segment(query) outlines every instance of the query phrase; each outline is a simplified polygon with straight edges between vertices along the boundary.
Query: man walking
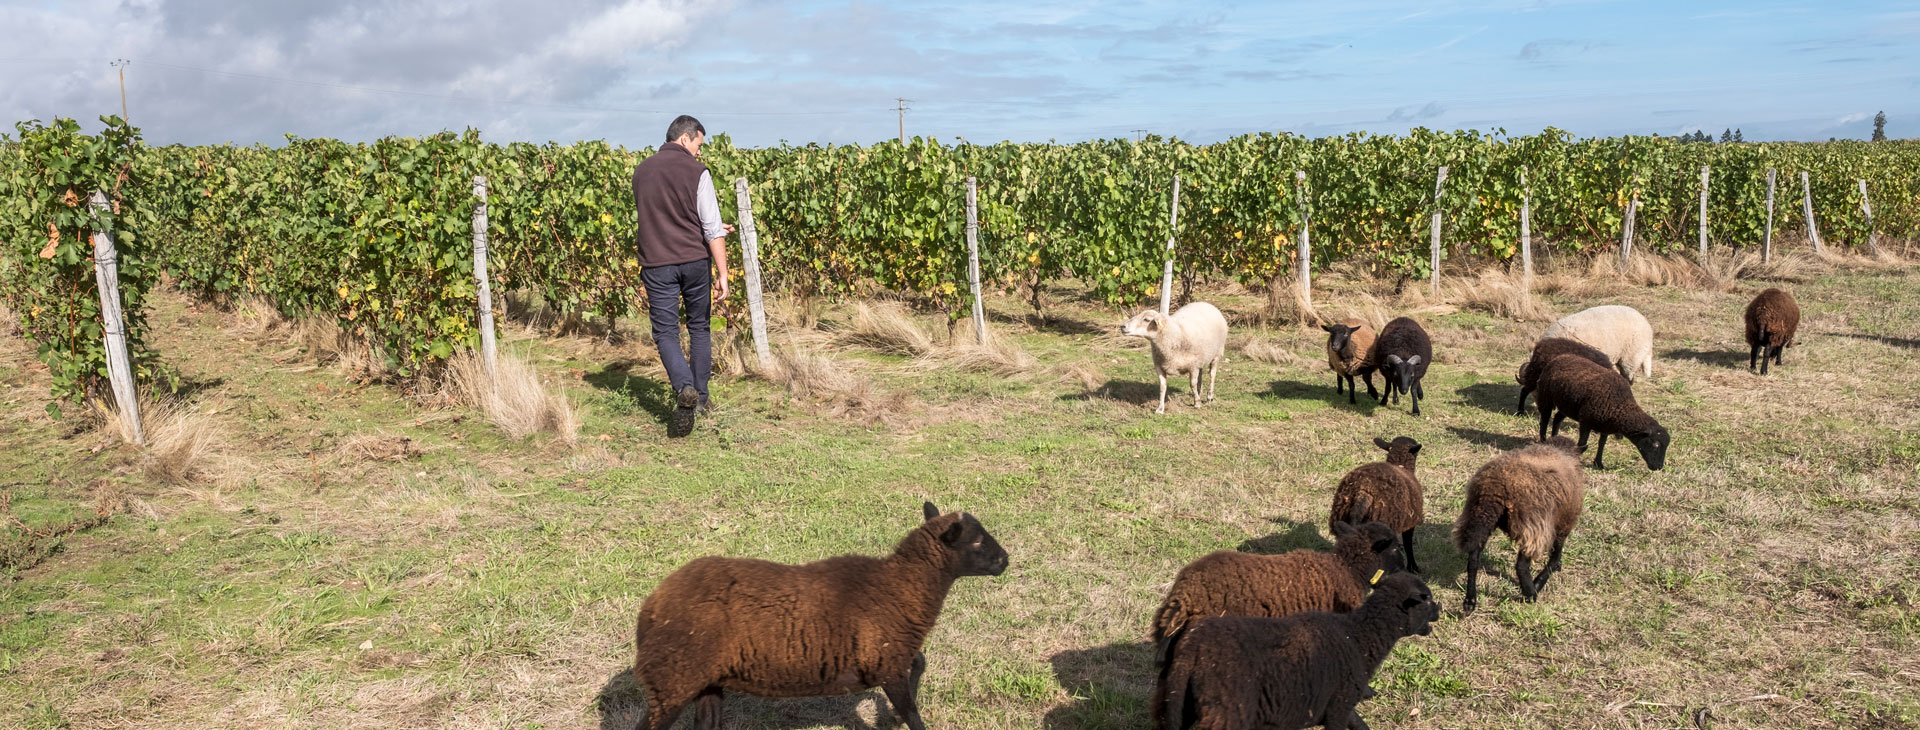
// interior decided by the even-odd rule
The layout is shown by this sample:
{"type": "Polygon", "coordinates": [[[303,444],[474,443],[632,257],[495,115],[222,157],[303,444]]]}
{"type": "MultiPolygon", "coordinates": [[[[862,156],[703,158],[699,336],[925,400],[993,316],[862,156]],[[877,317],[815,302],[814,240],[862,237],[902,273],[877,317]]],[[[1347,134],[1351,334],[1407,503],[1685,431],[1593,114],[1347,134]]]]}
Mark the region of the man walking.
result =
{"type": "Polygon", "coordinates": [[[668,436],[678,438],[690,434],[696,413],[711,409],[708,387],[711,370],[710,293],[724,301],[728,294],[728,265],[724,239],[734,226],[722,223],[710,173],[698,159],[706,130],[696,118],[682,114],[669,124],[664,146],[637,166],[631,178],[637,211],[636,241],[649,305],[652,334],[677,401],[668,436]],[[690,353],[682,352],[678,331],[684,302],[690,353]]]}

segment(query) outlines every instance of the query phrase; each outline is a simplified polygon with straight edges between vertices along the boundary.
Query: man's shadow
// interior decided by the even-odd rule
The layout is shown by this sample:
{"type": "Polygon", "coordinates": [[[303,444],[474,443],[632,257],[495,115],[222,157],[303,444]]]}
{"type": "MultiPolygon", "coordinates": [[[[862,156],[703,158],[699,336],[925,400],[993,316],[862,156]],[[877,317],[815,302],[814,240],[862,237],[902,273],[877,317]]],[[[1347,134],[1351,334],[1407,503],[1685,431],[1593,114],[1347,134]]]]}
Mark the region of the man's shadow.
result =
{"type": "Polygon", "coordinates": [[[611,368],[585,376],[584,381],[594,387],[624,397],[638,407],[660,421],[664,426],[670,422],[674,408],[670,398],[670,389],[666,383],[656,378],[635,374],[623,368],[619,369],[611,368]]]}

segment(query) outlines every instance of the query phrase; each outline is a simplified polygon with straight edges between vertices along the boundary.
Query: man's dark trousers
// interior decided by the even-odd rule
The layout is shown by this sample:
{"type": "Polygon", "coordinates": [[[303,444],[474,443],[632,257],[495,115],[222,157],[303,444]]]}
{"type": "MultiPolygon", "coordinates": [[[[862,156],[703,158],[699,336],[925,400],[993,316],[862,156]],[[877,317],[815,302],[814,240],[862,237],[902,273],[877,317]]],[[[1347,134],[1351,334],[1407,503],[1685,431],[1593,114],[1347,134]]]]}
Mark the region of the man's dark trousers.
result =
{"type": "Polygon", "coordinates": [[[652,334],[675,394],[692,385],[704,401],[707,397],[712,364],[710,328],[711,259],[702,259],[681,264],[643,268],[641,273],[648,297],[652,334]],[[691,358],[681,350],[679,333],[681,305],[684,299],[691,358]]]}

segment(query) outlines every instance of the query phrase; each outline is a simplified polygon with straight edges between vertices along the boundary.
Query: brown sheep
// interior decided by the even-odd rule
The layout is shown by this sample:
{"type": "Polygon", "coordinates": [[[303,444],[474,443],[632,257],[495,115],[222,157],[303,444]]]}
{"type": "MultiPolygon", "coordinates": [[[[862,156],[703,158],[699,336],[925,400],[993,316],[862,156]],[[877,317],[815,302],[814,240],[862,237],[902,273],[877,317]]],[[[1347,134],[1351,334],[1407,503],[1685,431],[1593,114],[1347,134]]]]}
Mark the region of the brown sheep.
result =
{"type": "Polygon", "coordinates": [[[1556,435],[1563,421],[1570,416],[1580,423],[1578,450],[1583,452],[1590,432],[1600,432],[1594,467],[1603,470],[1604,447],[1609,435],[1620,435],[1632,441],[1652,472],[1662,469],[1671,438],[1667,430],[1638,406],[1627,380],[1616,372],[1576,355],[1561,355],[1550,361],[1542,373],[1536,398],[1540,411],[1539,439],[1543,443],[1547,441],[1549,420],[1556,435]]]}
{"type": "Polygon", "coordinates": [[[1584,357],[1604,367],[1612,367],[1613,363],[1606,354],[1586,344],[1566,338],[1550,337],[1537,342],[1527,362],[1520,368],[1515,377],[1521,388],[1516,415],[1526,415],[1526,403],[1528,395],[1537,388],[1539,377],[1547,362],[1560,355],[1571,354],[1584,357]]]}
{"type": "Polygon", "coordinates": [[[1359,609],[1345,615],[1311,611],[1279,618],[1231,617],[1208,619],[1173,637],[1149,698],[1154,730],[1183,730],[1194,726],[1214,730],[1288,730],[1323,725],[1331,730],[1368,727],[1355,710],[1360,701],[1375,696],[1369,682],[1400,638],[1413,635],[1429,636],[1440,612],[1427,585],[1415,576],[1403,574],[1384,578],[1359,609]]]}
{"type": "Polygon", "coordinates": [[[1375,367],[1369,358],[1375,337],[1373,331],[1366,321],[1356,318],[1348,318],[1338,323],[1326,324],[1321,328],[1330,334],[1326,345],[1329,366],[1336,375],[1336,393],[1344,393],[1349,395],[1350,404],[1357,404],[1356,376],[1363,379],[1369,390],[1369,396],[1378,400],[1379,396],[1372,381],[1375,367]]]}
{"type": "Polygon", "coordinates": [[[1374,521],[1357,527],[1346,523],[1335,523],[1332,529],[1335,538],[1334,553],[1303,549],[1279,555],[1260,555],[1224,550],[1201,557],[1181,569],[1155,617],[1150,637],[1156,646],[1183,626],[1195,620],[1224,615],[1280,616],[1303,611],[1349,612],[1361,604],[1373,579],[1379,574],[1400,572],[1405,567],[1393,532],[1385,525],[1374,521]]]}
{"type": "Polygon", "coordinates": [[[1414,551],[1414,528],[1424,523],[1424,490],[1415,473],[1415,464],[1421,445],[1412,438],[1401,436],[1390,442],[1375,437],[1374,444],[1387,452],[1386,461],[1363,464],[1347,473],[1337,486],[1330,511],[1329,527],[1340,521],[1355,525],[1377,520],[1401,535],[1407,570],[1420,573],[1414,551]]]}
{"type": "Polygon", "coordinates": [[[694,560],[667,576],[640,608],[636,631],[635,681],[647,689],[647,712],[639,727],[661,730],[671,727],[688,703],[696,701],[696,725],[710,730],[719,728],[724,689],[774,697],[838,695],[882,687],[895,712],[913,730],[924,730],[916,699],[925,664],[920,646],[937,619],[952,583],[959,577],[1000,575],[1008,565],[1008,555],[976,519],[965,513],[940,514],[931,502],[923,505],[925,523],[908,533],[886,559],[848,554],[798,566],[739,558],[705,557],[694,560]]]}
{"type": "Polygon", "coordinates": [[[1768,359],[1780,366],[1783,350],[1794,343],[1800,318],[1800,309],[1790,293],[1777,288],[1768,288],[1755,297],[1745,309],[1745,338],[1750,347],[1749,371],[1753,371],[1757,359],[1760,375],[1768,374],[1768,359]]]}
{"type": "Polygon", "coordinates": [[[1534,601],[1552,573],[1560,569],[1563,547],[1583,510],[1585,478],[1578,462],[1576,446],[1566,437],[1556,436],[1547,444],[1537,444],[1502,454],[1481,467],[1467,483],[1465,504],[1453,530],[1453,543],[1468,558],[1463,612],[1470,613],[1477,607],[1477,581],[1486,544],[1495,528],[1505,532],[1516,547],[1515,575],[1522,594],[1529,601],[1534,601]],[[1537,577],[1530,577],[1532,561],[1544,559],[1548,561],[1537,577]]]}

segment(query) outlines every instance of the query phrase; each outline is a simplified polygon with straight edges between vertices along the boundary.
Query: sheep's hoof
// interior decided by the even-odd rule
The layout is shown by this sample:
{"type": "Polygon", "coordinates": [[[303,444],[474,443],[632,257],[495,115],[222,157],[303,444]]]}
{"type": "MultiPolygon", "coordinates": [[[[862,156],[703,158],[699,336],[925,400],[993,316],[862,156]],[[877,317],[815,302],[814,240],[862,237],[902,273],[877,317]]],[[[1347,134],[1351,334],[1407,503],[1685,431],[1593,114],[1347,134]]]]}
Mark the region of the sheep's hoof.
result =
{"type": "Polygon", "coordinates": [[[1471,599],[1466,599],[1462,605],[1462,615],[1471,615],[1477,608],[1477,600],[1471,599]]]}

